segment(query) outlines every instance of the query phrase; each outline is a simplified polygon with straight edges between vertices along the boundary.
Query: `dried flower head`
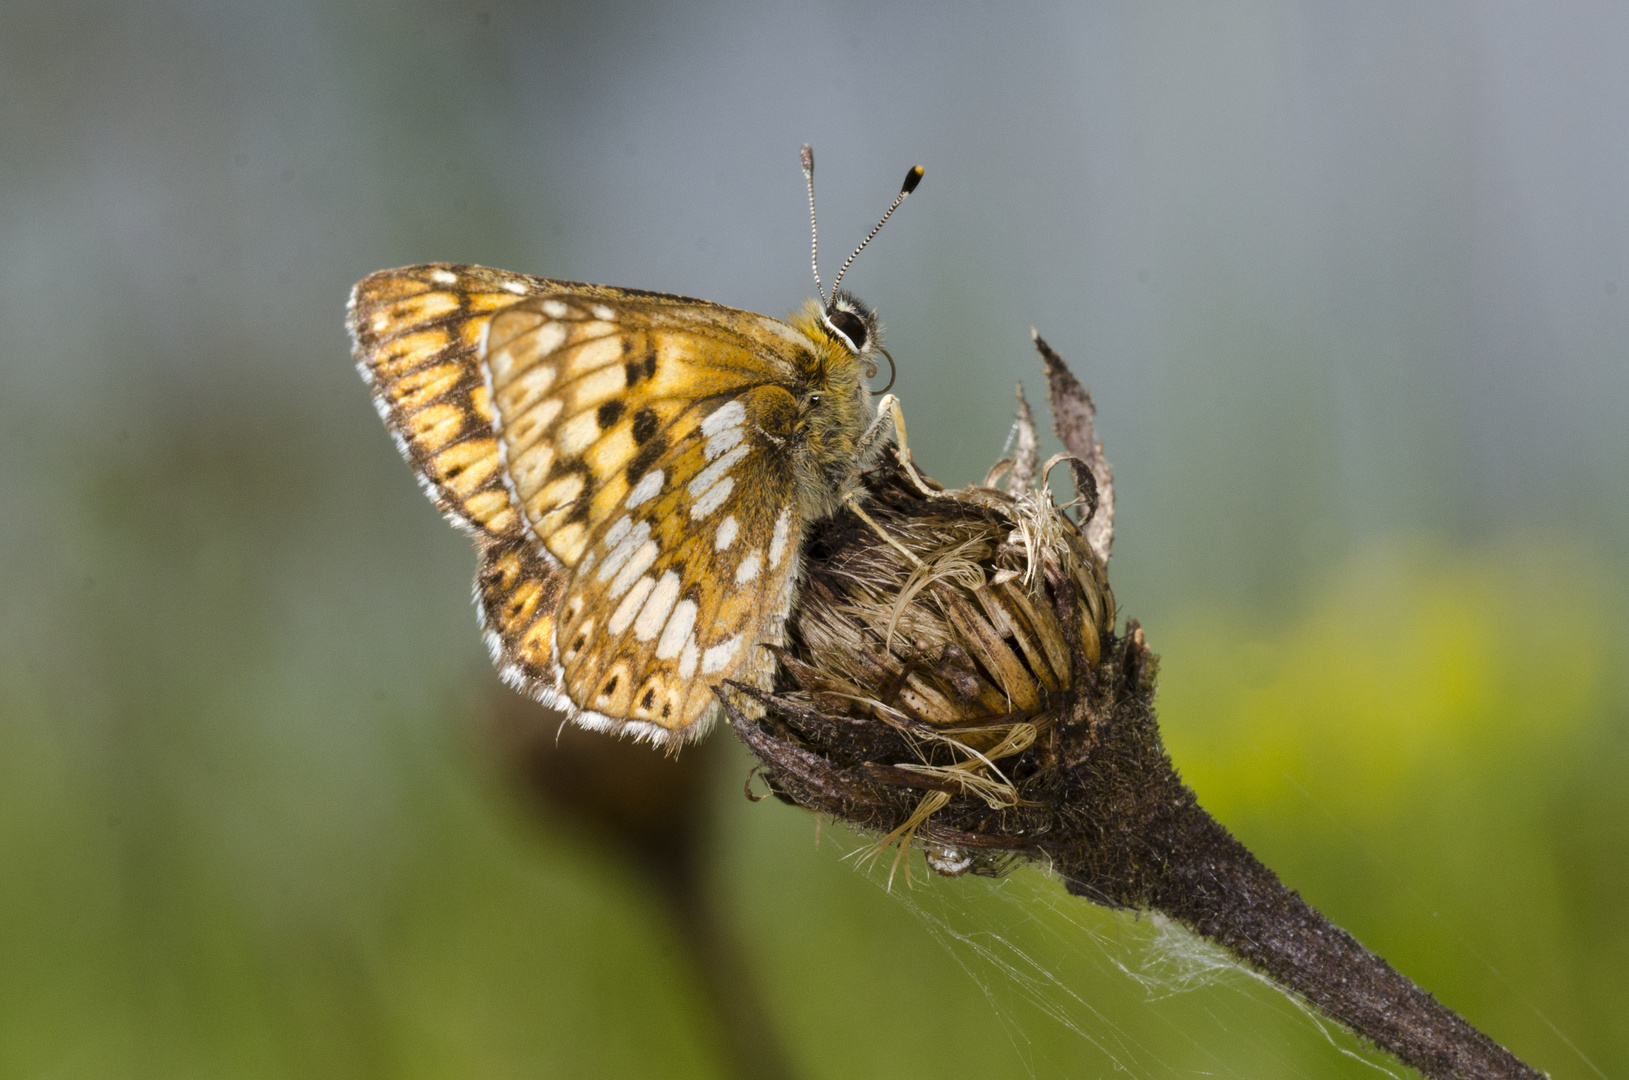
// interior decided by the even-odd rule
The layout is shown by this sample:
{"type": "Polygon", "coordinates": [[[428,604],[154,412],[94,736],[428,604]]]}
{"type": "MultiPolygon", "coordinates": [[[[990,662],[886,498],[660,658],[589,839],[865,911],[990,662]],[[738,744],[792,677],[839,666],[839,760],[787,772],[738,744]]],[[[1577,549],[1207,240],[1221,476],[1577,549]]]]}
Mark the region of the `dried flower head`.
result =
{"type": "Polygon", "coordinates": [[[868,522],[848,511],[831,519],[807,551],[807,577],[773,694],[745,691],[762,706],[761,719],[731,707],[737,729],[765,764],[772,791],[793,803],[844,819],[877,837],[869,857],[898,842],[895,867],[913,842],[939,873],[1001,872],[1019,852],[1061,864],[1078,844],[1059,808],[1099,804],[1102,792],[1081,790],[1082,766],[1105,728],[1131,703],[1139,736],[1161,757],[1151,715],[1135,705],[1150,690],[1153,663],[1134,624],[1128,640],[1115,637],[1116,609],[1105,571],[1112,530],[1112,483],[1093,433],[1090,398],[1076,385],[1071,428],[1059,427],[1072,451],[1037,469],[1033,423],[1020,388],[1015,457],[998,462],[983,486],[944,491],[895,461],[869,475],[868,522]],[[1045,475],[1065,459],[1074,467],[1079,518],[1054,505],[1045,475]]]}
{"type": "Polygon", "coordinates": [[[1104,698],[1090,691],[1113,627],[1114,607],[1102,568],[1073,524],[1041,497],[981,489],[925,495],[896,467],[872,476],[871,518],[887,536],[849,514],[836,519],[810,550],[807,581],[781,657],[783,676],[774,695],[760,695],[770,726],[744,735],[770,761],[771,784],[794,802],[844,818],[880,836],[873,854],[895,842],[919,841],[934,869],[948,873],[1001,868],[1003,853],[1030,849],[1044,833],[1045,784],[1056,774],[1070,700],[1104,698]],[[824,759],[819,768],[799,768],[776,754],[776,744],[824,759]]]}

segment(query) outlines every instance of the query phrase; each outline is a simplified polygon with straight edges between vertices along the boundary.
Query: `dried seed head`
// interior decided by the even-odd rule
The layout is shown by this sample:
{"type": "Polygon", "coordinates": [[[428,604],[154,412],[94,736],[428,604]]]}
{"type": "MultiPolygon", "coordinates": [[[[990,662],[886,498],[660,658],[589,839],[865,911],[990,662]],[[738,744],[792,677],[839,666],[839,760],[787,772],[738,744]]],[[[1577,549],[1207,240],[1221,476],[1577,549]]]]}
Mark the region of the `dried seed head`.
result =
{"type": "MultiPolygon", "coordinates": [[[[788,801],[847,820],[880,838],[867,853],[873,858],[894,843],[920,842],[930,867],[941,873],[995,872],[1047,831],[1048,786],[1066,761],[1077,761],[1093,737],[1094,717],[1118,701],[1118,684],[1102,677],[1125,666],[1106,656],[1114,643],[1115,608],[1103,561],[1080,526],[1055,505],[1035,462],[1034,429],[1020,393],[1016,456],[991,472],[1008,474],[1008,491],[989,486],[926,494],[896,466],[885,466],[866,478],[871,494],[863,517],[846,509],[825,523],[806,549],[806,580],[791,621],[774,694],[746,691],[729,705],[737,730],[765,764],[772,789],[788,801]]],[[[1080,466],[1075,473],[1090,528],[1096,488],[1091,470],[1080,466]]]]}

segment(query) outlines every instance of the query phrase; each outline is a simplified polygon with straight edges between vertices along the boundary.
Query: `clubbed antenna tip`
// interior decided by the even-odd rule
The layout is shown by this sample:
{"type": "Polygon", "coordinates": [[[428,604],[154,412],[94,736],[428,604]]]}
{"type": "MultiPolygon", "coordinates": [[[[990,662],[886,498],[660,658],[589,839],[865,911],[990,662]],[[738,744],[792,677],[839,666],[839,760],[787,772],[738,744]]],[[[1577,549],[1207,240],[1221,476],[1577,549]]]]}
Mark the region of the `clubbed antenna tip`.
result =
{"type": "Polygon", "coordinates": [[[882,217],[865,238],[843,264],[833,284],[832,294],[834,298],[841,281],[847,270],[857,256],[875,237],[902,203],[918,186],[925,172],[922,166],[916,164],[907,174],[898,194],[882,217]]]}

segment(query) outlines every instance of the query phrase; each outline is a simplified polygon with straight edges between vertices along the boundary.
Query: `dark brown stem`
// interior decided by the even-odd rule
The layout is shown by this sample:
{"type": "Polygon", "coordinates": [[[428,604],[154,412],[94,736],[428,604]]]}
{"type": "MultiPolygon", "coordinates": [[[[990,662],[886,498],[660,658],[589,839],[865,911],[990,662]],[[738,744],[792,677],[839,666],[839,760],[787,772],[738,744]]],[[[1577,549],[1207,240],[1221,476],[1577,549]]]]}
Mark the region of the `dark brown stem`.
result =
{"type": "Polygon", "coordinates": [[[1169,860],[1166,886],[1155,891],[1152,905],[1225,948],[1384,1050],[1429,1077],[1539,1080],[1543,1075],[1465,1021],[1303,900],[1196,803],[1188,802],[1171,815],[1167,837],[1169,860]]]}
{"type": "Polygon", "coordinates": [[[1125,728],[1116,733],[1114,720],[1105,725],[1110,747],[1119,743],[1122,766],[1140,757],[1144,782],[1115,831],[1096,831],[1083,844],[1051,853],[1070,891],[1093,900],[1161,912],[1218,945],[1380,1048],[1429,1077],[1445,1080],[1538,1080],[1543,1076],[1427,993],[1303,900],[1202,808],[1176,775],[1159,744],[1115,735],[1142,728],[1140,703],[1128,702],[1125,728]]]}

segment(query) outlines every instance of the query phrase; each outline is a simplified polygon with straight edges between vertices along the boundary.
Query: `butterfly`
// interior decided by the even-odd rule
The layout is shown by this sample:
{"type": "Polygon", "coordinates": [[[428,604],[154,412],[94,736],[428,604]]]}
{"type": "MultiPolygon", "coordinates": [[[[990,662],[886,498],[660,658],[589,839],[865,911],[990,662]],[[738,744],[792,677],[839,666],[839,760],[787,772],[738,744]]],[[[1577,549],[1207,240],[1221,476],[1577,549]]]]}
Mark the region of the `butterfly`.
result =
{"type": "MultiPolygon", "coordinates": [[[[812,526],[861,493],[860,475],[887,439],[867,386],[883,351],[875,312],[839,288],[843,273],[921,179],[917,166],[878,225],[842,267],[828,299],[814,264],[819,297],[785,321],[682,296],[535,277],[475,266],[435,263],[373,273],[354,287],[346,315],[357,366],[398,448],[442,513],[475,539],[479,557],[474,596],[489,651],[504,680],[583,726],[673,746],[705,735],[720,711],[715,690],[730,679],[767,688],[796,587],[804,538],[812,526]]],[[[812,151],[802,155],[814,223],[812,151]]]]}

